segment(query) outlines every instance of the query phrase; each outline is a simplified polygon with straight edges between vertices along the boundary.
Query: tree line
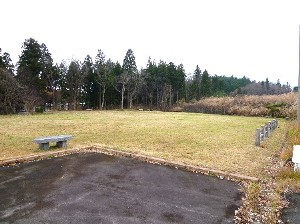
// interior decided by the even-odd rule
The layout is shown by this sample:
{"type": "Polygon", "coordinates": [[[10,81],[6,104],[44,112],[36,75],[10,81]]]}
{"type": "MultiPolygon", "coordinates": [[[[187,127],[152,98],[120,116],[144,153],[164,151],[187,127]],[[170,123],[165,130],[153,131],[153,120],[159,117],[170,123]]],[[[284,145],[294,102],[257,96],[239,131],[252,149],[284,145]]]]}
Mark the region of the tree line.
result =
{"type": "Polygon", "coordinates": [[[24,40],[18,62],[15,66],[12,62],[9,53],[0,51],[0,114],[15,113],[20,110],[33,111],[38,107],[50,107],[55,110],[69,109],[73,110],[84,109],[143,108],[169,111],[177,102],[187,102],[211,96],[224,96],[251,83],[250,79],[245,77],[241,78],[210,75],[207,70],[201,71],[198,64],[193,74],[187,75],[182,64],[177,65],[172,62],[167,63],[161,59],[158,63],[149,57],[146,68],[137,69],[134,53],[130,48],[126,53],[122,64],[106,58],[105,54],[100,48],[94,60],[90,55],[86,56],[83,62],[73,58],[70,62],[63,61],[58,64],[53,62],[52,56],[47,47],[44,43],[40,44],[33,38],[24,40]]]}

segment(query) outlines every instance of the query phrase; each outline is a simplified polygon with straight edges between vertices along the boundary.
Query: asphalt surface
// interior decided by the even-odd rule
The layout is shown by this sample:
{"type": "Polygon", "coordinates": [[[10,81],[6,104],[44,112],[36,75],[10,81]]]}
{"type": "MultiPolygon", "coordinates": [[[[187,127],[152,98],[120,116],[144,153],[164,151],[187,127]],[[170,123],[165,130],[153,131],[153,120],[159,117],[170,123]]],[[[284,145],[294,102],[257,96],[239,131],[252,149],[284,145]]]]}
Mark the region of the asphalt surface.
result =
{"type": "Polygon", "coordinates": [[[290,223],[299,224],[300,222],[300,194],[290,194],[286,196],[287,199],[290,203],[288,208],[283,209],[282,215],[282,219],[284,222],[285,223],[290,223]]]}
{"type": "Polygon", "coordinates": [[[135,223],[233,223],[234,213],[241,203],[241,195],[239,189],[239,185],[233,182],[212,177],[175,169],[170,167],[150,164],[129,158],[120,158],[94,153],[78,154],[18,165],[14,167],[0,167],[0,223],[135,223]]]}

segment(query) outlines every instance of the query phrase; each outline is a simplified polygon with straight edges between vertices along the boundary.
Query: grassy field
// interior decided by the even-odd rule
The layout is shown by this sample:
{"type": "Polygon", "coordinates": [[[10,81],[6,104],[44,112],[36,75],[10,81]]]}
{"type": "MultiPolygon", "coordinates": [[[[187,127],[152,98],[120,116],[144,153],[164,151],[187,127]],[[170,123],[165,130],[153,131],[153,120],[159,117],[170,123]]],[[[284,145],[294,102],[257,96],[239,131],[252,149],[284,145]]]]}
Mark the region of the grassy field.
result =
{"type": "MultiPolygon", "coordinates": [[[[34,154],[41,152],[32,140],[39,136],[69,134],[73,135],[73,139],[69,142],[69,147],[76,147],[97,146],[137,153],[200,166],[258,177],[262,170],[268,163],[268,158],[279,148],[273,147],[268,147],[268,142],[281,141],[283,137],[285,126],[284,122],[280,120],[280,126],[267,141],[263,142],[263,147],[254,147],[255,129],[270,120],[265,118],[234,116],[214,115],[194,113],[172,113],[137,111],[84,111],[80,112],[59,112],[50,114],[26,115],[0,116],[0,160],[23,155],[34,154]]],[[[57,150],[55,147],[50,150],[57,150]]]]}

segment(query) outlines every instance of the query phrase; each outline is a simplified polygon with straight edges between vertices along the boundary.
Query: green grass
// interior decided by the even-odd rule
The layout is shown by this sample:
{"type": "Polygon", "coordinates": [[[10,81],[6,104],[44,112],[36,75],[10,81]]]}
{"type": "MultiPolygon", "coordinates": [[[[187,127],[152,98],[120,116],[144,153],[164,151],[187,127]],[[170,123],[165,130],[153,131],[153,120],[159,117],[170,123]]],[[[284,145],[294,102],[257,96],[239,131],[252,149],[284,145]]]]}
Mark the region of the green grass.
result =
{"type": "MultiPolygon", "coordinates": [[[[132,152],[205,167],[248,175],[257,176],[268,162],[268,157],[272,155],[276,149],[267,146],[263,148],[254,146],[255,138],[255,129],[270,120],[265,118],[234,116],[214,115],[194,113],[172,113],[137,111],[83,111],[81,112],[59,112],[51,114],[0,116],[0,159],[4,159],[41,152],[32,141],[35,137],[43,136],[67,134],[73,135],[73,139],[69,142],[69,147],[76,147],[97,146],[132,152]]],[[[263,144],[267,144],[275,138],[272,137],[263,144]]],[[[284,127],[275,131],[281,133],[284,127]]]]}

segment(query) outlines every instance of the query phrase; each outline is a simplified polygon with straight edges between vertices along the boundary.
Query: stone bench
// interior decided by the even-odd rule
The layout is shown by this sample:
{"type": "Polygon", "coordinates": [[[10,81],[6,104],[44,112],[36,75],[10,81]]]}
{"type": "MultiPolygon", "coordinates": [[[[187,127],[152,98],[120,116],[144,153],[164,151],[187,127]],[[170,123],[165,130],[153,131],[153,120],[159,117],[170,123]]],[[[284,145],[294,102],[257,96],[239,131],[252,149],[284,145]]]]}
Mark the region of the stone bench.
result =
{"type": "Polygon", "coordinates": [[[67,141],[72,138],[72,135],[60,135],[58,136],[51,136],[35,138],[33,141],[34,142],[38,144],[40,149],[48,150],[49,148],[49,143],[52,142],[56,142],[56,146],[59,147],[66,147],[67,145],[67,141]]]}

